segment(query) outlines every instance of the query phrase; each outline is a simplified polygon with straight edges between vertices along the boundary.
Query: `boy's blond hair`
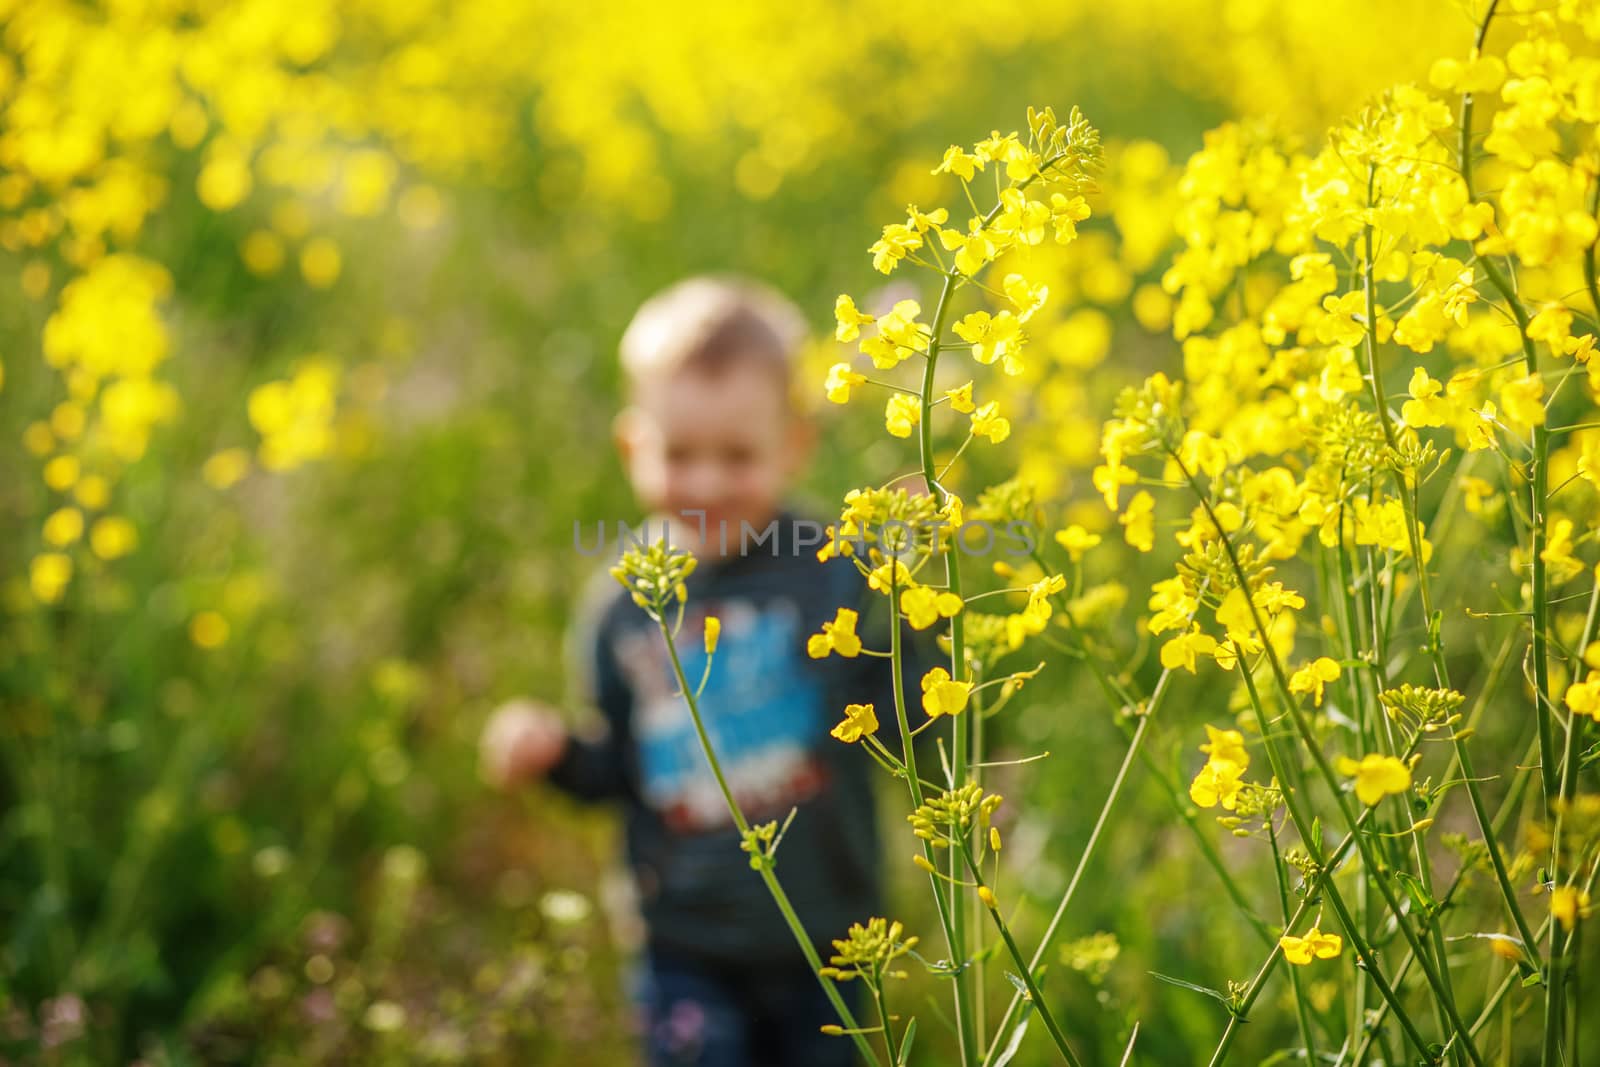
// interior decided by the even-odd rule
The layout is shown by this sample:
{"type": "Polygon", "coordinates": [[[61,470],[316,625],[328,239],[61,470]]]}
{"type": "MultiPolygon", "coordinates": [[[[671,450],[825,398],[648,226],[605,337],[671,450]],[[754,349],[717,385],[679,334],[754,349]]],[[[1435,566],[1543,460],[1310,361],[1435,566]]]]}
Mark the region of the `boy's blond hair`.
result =
{"type": "Polygon", "coordinates": [[[809,331],[803,315],[793,302],[766,284],[729,275],[703,275],[680,281],[645,301],[624,333],[620,347],[621,362],[630,391],[685,371],[718,375],[737,365],[757,366],[772,372],[788,395],[795,358],[809,331]]]}

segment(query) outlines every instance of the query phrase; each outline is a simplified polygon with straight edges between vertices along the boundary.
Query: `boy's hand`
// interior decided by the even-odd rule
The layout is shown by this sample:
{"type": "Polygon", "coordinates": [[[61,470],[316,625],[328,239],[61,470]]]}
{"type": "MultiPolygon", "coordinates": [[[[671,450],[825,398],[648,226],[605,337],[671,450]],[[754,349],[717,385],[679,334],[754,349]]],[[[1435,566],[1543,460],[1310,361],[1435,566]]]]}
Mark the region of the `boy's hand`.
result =
{"type": "Polygon", "coordinates": [[[480,774],[490,785],[502,789],[545,775],[560,758],[566,744],[566,729],[559,715],[548,707],[526,699],[514,699],[503,704],[492,713],[484,728],[479,742],[480,774]]]}

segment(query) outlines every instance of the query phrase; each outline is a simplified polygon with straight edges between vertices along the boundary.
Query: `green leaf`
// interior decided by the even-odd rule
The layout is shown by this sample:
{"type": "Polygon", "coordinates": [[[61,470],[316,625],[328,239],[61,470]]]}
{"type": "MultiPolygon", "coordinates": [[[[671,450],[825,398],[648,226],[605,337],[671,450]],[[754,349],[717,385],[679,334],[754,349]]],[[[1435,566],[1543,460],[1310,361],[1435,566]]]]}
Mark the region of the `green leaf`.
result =
{"type": "Polygon", "coordinates": [[[1013,1059],[1020,1047],[1030,1020],[1031,1005],[1025,1004],[1019,1019],[1011,1034],[1009,1041],[995,1061],[994,1067],[1005,1067],[1013,1059]]]}
{"type": "Polygon", "coordinates": [[[937,961],[931,960],[912,949],[908,949],[906,953],[919,962],[932,974],[942,977],[955,977],[965,970],[971,961],[966,961],[958,965],[942,959],[937,961]]]}
{"type": "Polygon", "coordinates": [[[1415,876],[1403,871],[1396,871],[1396,877],[1401,883],[1420,915],[1425,918],[1432,916],[1440,906],[1427,890],[1423,883],[1415,876]]]}
{"type": "Polygon", "coordinates": [[[908,1024],[897,1057],[897,1063],[902,1064],[907,1063],[916,1033],[917,1022],[914,1017],[908,1024]]]}
{"type": "Polygon", "coordinates": [[[1148,973],[1160,981],[1206,995],[1215,999],[1231,1010],[1231,1003],[1229,997],[1223,993],[1215,989],[1152,971],[1148,973]]]}

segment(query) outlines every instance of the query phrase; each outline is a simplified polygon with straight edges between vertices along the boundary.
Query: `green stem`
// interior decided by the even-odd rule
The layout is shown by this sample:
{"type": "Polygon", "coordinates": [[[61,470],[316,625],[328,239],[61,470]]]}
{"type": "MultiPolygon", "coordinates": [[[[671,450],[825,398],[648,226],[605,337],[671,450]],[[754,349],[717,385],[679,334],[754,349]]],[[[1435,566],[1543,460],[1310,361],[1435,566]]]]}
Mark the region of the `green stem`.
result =
{"type": "MultiPolygon", "coordinates": [[[[1288,679],[1249,590],[1249,582],[1231,541],[1193,475],[1174,450],[1168,453],[1204,508],[1222,543],[1238,586],[1244,590],[1253,625],[1264,646],[1264,652],[1289,715],[1346,822],[1353,830],[1358,820],[1343,789],[1289,685],[1288,679]]],[[[1465,1034],[1466,1029],[1448,989],[1422,947],[1385,873],[1384,866],[1376,861],[1365,838],[1357,834],[1356,843],[1365,867],[1376,875],[1374,881],[1395,920],[1396,925],[1418,957],[1425,976],[1455,1030],[1462,1035],[1466,1052],[1475,1065],[1482,1067],[1481,1057],[1465,1034]]],[[[1310,822],[1298,814],[1292,791],[1286,785],[1284,795],[1299,832],[1310,847],[1320,848],[1320,843],[1310,840],[1310,822]]],[[[1271,733],[1263,729],[1263,740],[1270,754],[1272,750],[1271,733]]],[[[1374,964],[1368,968],[1376,984],[1382,982],[1374,964]]],[[[1337,898],[1337,890],[1330,884],[1327,890],[1330,899],[1337,898]]],[[[1241,672],[1249,682],[1248,670],[1241,661],[1241,672]]],[[[1349,930],[1353,941],[1360,935],[1352,926],[1349,930]]]]}
{"type": "MultiPolygon", "coordinates": [[[[1518,772],[1493,824],[1497,833],[1503,830],[1505,824],[1518,807],[1523,787],[1529,779],[1530,771],[1525,768],[1518,772]]],[[[1378,1012],[1350,1060],[1358,1065],[1363,1062],[1388,1009],[1385,1005],[1378,1012]]],[[[1443,897],[1434,921],[1443,916],[1457,890],[1465,881],[1470,866],[1462,865],[1457,871],[1443,897]]],[[[1395,983],[1403,981],[1416,957],[1409,953],[1395,973],[1395,983]]],[[[1469,1029],[1469,1033],[1475,1036],[1487,1017],[1482,1015],[1469,1029]]],[[[1342,1053],[1334,1067],[1340,1067],[1345,1062],[1346,1054],[1342,1053]]],[[[1507,981],[1518,975],[1519,971],[1515,967],[1507,981]]],[[[1497,1003],[1497,998],[1490,1003],[1497,1003]]]]}
{"type": "MultiPolygon", "coordinates": [[[[1043,995],[1036,982],[1033,971],[1039,965],[1025,960],[1008,927],[996,907],[991,905],[987,909],[1013,961],[1021,973],[1020,977],[1025,985],[1028,997],[1065,1060],[1073,1067],[1082,1067],[1080,1062],[1054,1018],[1043,995]]],[[[968,870],[980,889],[987,889],[980,868],[973,858],[965,836],[957,836],[953,851],[960,850],[968,870]]]]}
{"type": "MultiPolygon", "coordinates": [[[[898,607],[898,569],[890,563],[890,657],[894,706],[902,745],[902,758],[913,808],[920,808],[923,803],[922,785],[917,769],[914,739],[910,730],[905,698],[900,614],[898,607]]],[[[957,989],[961,978],[966,972],[966,952],[952,913],[960,914],[961,902],[953,899],[955,891],[946,889],[942,879],[930,872],[928,877],[952,966],[957,967],[957,989]]],[[[936,860],[935,851],[925,840],[922,844],[924,858],[932,865],[936,860]]],[[[965,1016],[958,998],[957,1011],[958,1034],[964,1033],[965,1016]]]]}
{"type": "MultiPolygon", "coordinates": [[[[1415,487],[1399,467],[1396,436],[1384,400],[1377,357],[1377,336],[1373,241],[1374,228],[1369,221],[1364,228],[1363,278],[1366,318],[1365,342],[1368,376],[1376,409],[1394,465],[1392,469],[1406,524],[1408,539],[1421,590],[1429,653],[1434,663],[1437,685],[1449,686],[1440,638],[1440,619],[1434,615],[1427,590],[1427,570],[1422,548],[1415,487]]],[[[1455,1001],[1442,931],[1437,924],[1431,924],[1433,950],[1442,990],[1450,1004],[1455,1001]]],[[[1419,837],[1412,835],[1419,877],[1426,892],[1431,896],[1433,891],[1431,868],[1419,837]]],[[[1377,173],[1376,165],[1368,165],[1367,206],[1372,209],[1377,173]]],[[[1393,740],[1387,717],[1380,717],[1392,750],[1393,740]]],[[[1406,808],[1407,829],[1414,827],[1414,821],[1406,808]]],[[[1462,1053],[1455,1051],[1452,1058],[1459,1062],[1462,1053]]]]}
{"type": "Polygon", "coordinates": [[[881,974],[875,978],[873,985],[874,998],[878,1008],[882,1025],[884,1041],[889,1064],[893,1067],[900,1067],[884,988],[881,974]]]}
{"type": "MultiPolygon", "coordinates": [[[[1113,783],[1065,892],[1059,901],[1032,957],[1031,967],[1039,966],[1050,949],[1076,890],[1095,852],[1112,810],[1124,789],[1132,763],[1140,752],[1151,722],[1169,687],[1171,672],[1166,670],[1161,676],[1138,723],[1113,783]]],[[[1006,1033],[1021,1005],[1021,995],[1018,991],[1012,997],[999,1023],[989,1048],[982,1061],[983,1067],[991,1067],[999,1053],[1006,1033]]]]}
{"type": "MultiPolygon", "coordinates": [[[[957,284],[957,275],[946,274],[936,305],[921,389],[919,449],[925,488],[943,508],[950,496],[936,475],[932,439],[932,396],[944,321],[950,309],[950,299],[957,284]]],[[[982,1036],[974,1031],[977,996],[968,970],[964,965],[955,977],[957,1028],[963,1063],[975,1060],[982,1036]]],[[[965,782],[968,771],[968,716],[953,716],[951,727],[953,735],[950,788],[956,788],[965,782]]],[[[949,910],[948,933],[953,962],[965,960],[970,901],[955,897],[949,910]]],[[[965,658],[963,617],[960,612],[950,620],[951,652],[951,677],[957,680],[970,680],[965,658]]],[[[957,540],[953,534],[947,551],[943,553],[947,588],[957,596],[963,595],[957,540]]],[[[985,218],[985,226],[995,215],[1001,206],[997,203],[985,218]]],[[[957,876],[955,856],[950,857],[952,879],[957,876]]]]}
{"type": "MultiPolygon", "coordinates": [[[[1543,423],[1533,428],[1533,456],[1531,462],[1531,490],[1532,648],[1535,712],[1539,738],[1541,779],[1547,808],[1561,794],[1562,782],[1557,760],[1550,692],[1548,632],[1550,621],[1547,563],[1542,558],[1546,547],[1547,527],[1546,507],[1549,430],[1543,423]]],[[[1546,975],[1545,1025],[1540,1061],[1542,1067],[1552,1067],[1557,1062],[1560,1039],[1565,962],[1561,957],[1560,938],[1552,936],[1546,975]]],[[[1485,274],[1506,301],[1519,327],[1528,374],[1537,374],[1537,355],[1531,339],[1527,336],[1528,315],[1509,284],[1489,258],[1480,258],[1485,274]]],[[[1471,139],[1472,97],[1469,92],[1462,97],[1458,160],[1470,200],[1475,198],[1472,181],[1471,139]]],[[[1478,29],[1475,46],[1480,52],[1499,0],[1492,0],[1478,29]]],[[[1586,284],[1600,311],[1594,280],[1593,246],[1585,263],[1586,284]]]]}
{"type": "MultiPolygon", "coordinates": [[[[1227,868],[1209,838],[1198,825],[1179,782],[1172,780],[1142,747],[1138,756],[1160,784],[1174,811],[1192,833],[1203,857],[1218,876],[1231,900],[1261,937],[1270,944],[1273,940],[1264,921],[1256,915],[1232,874],[1227,868]]],[[[1107,673],[1103,664],[1090,647],[1087,635],[1077,622],[1072,612],[1069,599],[1064,592],[1053,595],[1071,634],[1077,643],[1082,662],[1087,665],[1106,697],[1113,711],[1120,709],[1127,700],[1107,673]]],[[[1030,557],[1046,574],[1050,569],[1045,559],[1035,550],[1030,557]]],[[[1170,672],[1163,671],[1162,680],[1170,672]]]]}
{"type": "MultiPolygon", "coordinates": [[[[1549,705],[1548,644],[1545,614],[1548,610],[1547,567],[1541,556],[1545,548],[1546,527],[1544,502],[1548,448],[1548,428],[1540,424],[1533,431],[1533,457],[1530,464],[1533,484],[1530,523],[1532,530],[1532,575],[1534,606],[1532,637],[1535,683],[1535,714],[1540,730],[1541,775],[1547,800],[1559,794],[1554,738],[1549,705]]],[[[1527,373],[1536,374],[1538,370],[1536,349],[1527,334],[1529,316],[1509,282],[1489,258],[1480,256],[1478,263],[1484,268],[1485,276],[1505,300],[1519,328],[1527,373]]],[[[1471,145],[1473,105],[1472,93],[1462,95],[1458,163],[1471,201],[1475,199],[1472,172],[1471,145]]],[[[1478,29],[1474,47],[1481,50],[1498,3],[1492,0],[1478,29]]]]}
{"type": "MultiPolygon", "coordinates": [[[[1305,1061],[1310,1065],[1317,1061],[1310,1017],[1297,969],[1291,967],[1289,972],[1294,1003],[1302,1040],[1305,1061]]],[[[1275,820],[1269,811],[1266,823],[1282,913],[1285,924],[1284,931],[1288,934],[1291,915],[1289,903],[1289,894],[1284,864],[1278,845],[1275,820]]]]}
{"type": "MultiPolygon", "coordinates": [[[[1246,1021],[1249,1012],[1265,986],[1281,957],[1280,945],[1275,943],[1249,985],[1233,1007],[1229,1022],[1209,1062],[1214,1067],[1222,1062],[1231,1046],[1239,1026],[1246,1021]]],[[[1356,834],[1371,817],[1371,809],[1361,816],[1360,823],[1342,839],[1326,860],[1320,863],[1320,870],[1306,890],[1300,904],[1287,924],[1292,930],[1310,910],[1320,891],[1339,867],[1352,844],[1356,834]]]]}
{"type": "MultiPolygon", "coordinates": [[[[876,1065],[880,1063],[857,1023],[834,983],[822,974],[823,964],[812,941],[782,888],[769,861],[756,864],[758,871],[800,947],[807,961],[860,1053],[869,1064],[876,1065]]],[[[657,615],[656,621],[665,641],[676,680],[688,706],[701,747],[741,837],[748,839],[749,825],[727,782],[703,722],[700,711],[684,672],[671,631],[661,616],[657,615]]]]}
{"type": "MultiPolygon", "coordinates": [[[[1450,688],[1450,678],[1440,639],[1440,617],[1435,609],[1431,594],[1431,580],[1423,559],[1419,529],[1420,521],[1415,490],[1397,468],[1393,473],[1402,505],[1428,638],[1427,649],[1432,662],[1437,686],[1450,688]]],[[[1480,833],[1484,835],[1496,881],[1505,907],[1529,948],[1530,953],[1534,952],[1531,929],[1516,897],[1505,861],[1495,837],[1489,830],[1490,820],[1465,742],[1452,730],[1452,739],[1462,770],[1468,797],[1480,833]]],[[[1364,269],[1367,300],[1368,330],[1366,339],[1367,371],[1376,410],[1387,443],[1393,451],[1396,437],[1383,397],[1376,356],[1375,313],[1372,270],[1372,227],[1366,227],[1367,262],[1364,269]]],[[[1548,727],[1549,715],[1540,716],[1541,753],[1547,751],[1544,734],[1548,727]]],[[[1370,204],[1372,174],[1369,170],[1369,200],[1370,204]]],[[[1541,628],[1536,617],[1536,635],[1541,628]]],[[[1437,948],[1442,958],[1442,942],[1437,948]]]]}

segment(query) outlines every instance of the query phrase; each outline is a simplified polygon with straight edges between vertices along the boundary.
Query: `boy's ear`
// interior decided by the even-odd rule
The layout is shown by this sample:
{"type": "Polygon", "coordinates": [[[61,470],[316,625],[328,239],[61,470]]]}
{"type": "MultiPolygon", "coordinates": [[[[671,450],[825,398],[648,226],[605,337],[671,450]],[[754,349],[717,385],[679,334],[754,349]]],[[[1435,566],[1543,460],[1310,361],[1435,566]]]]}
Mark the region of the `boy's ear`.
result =
{"type": "Polygon", "coordinates": [[[790,458],[790,474],[798,474],[806,469],[817,442],[817,426],[815,420],[807,414],[798,412],[791,415],[788,421],[788,454],[790,458]]]}
{"type": "Polygon", "coordinates": [[[637,449],[640,429],[641,413],[636,407],[630,405],[619,411],[612,420],[612,436],[614,445],[625,467],[630,463],[637,449]]]}

